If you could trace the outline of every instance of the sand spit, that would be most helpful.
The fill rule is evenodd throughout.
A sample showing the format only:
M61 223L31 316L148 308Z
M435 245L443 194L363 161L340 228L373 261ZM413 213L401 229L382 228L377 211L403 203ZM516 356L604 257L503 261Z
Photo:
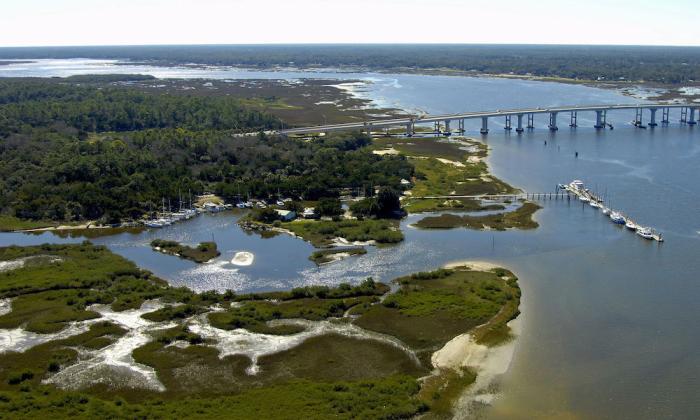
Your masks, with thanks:
M499 346L489 347L474 343L471 339L467 342L462 338L462 365L473 369L477 374L476 381L465 392L455 404L455 418L460 419L472 418L475 413L491 405L498 396L500 380L508 370L513 359L517 337L521 331L521 324L518 318L506 324L511 328L511 333L515 338ZM449 351L443 356L438 356L439 359L446 359L450 353ZM450 360L455 361L458 357Z
M502 265L499 265L486 261L464 260L466 261L457 261L446 264L443 268L451 269L461 267L466 267L472 270L477 271L488 271L499 268L502 268Z

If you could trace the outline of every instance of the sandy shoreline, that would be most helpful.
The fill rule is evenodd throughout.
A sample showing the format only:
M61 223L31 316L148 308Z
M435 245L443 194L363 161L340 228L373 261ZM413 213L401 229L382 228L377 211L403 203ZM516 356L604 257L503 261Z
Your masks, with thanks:
M474 412L489 406L497 398L499 390L499 380L508 370L513 359L517 339L522 331L522 316L507 323L511 333L512 339L492 347L477 343L470 332L459 335L447 342L443 347L432 354L431 363L435 370L433 374L439 375L442 370L460 370L466 367L477 374L475 382L465 389L460 397L455 403L453 412L456 418L465 419L473 416ZM445 264L443 268L467 267L472 270L481 271L488 271L499 268L506 268L504 265L482 260L461 260Z

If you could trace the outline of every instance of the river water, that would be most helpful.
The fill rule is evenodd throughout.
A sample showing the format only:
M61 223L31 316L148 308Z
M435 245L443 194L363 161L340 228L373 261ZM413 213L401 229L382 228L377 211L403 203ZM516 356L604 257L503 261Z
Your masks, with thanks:
M536 130L519 135L502 130L502 121L491 121L491 133L483 139L491 148L488 162L494 174L525 191L552 192L556 184L579 178L601 193L606 192L612 204L642 224L653 226L665 235L665 244L646 241L613 224L597 210L573 201L547 201L536 215L540 228L532 231L480 232L467 230L421 231L409 226L421 217L412 215L401 224L407 238L401 245L371 249L368 254L318 268L307 259L313 247L285 234L267 240L242 232L236 225L237 212L206 215L162 230L93 239L177 285L186 285L198 290L231 288L240 291L268 290L308 284L354 282L370 275L382 280L460 260L486 260L509 267L519 275L523 292L521 334L516 343L514 358L502 380L500 393L485 417L625 418L700 418L700 358L697 322L700 294L700 164L700 129L673 123L666 127L644 130L629 126L634 111L609 113L614 130L594 131L593 115L579 114L579 128L570 130L564 114L560 115L560 131L550 134L545 116L538 117ZM553 105L635 102L617 92L575 85L502 79L325 72L250 72L218 68L198 69L121 66L93 60L42 60L37 64L0 66L0 76L62 76L81 73L149 73L161 77L256 78L315 78L361 79L371 83L355 92L381 105L437 113ZM155 237L191 243L212 239L212 234L224 254L210 264L198 265L150 251L148 244ZM50 234L32 235L0 234L0 245L71 241ZM256 261L249 267L236 267L229 262L237 250L253 252ZM478 137L474 121L468 134Z

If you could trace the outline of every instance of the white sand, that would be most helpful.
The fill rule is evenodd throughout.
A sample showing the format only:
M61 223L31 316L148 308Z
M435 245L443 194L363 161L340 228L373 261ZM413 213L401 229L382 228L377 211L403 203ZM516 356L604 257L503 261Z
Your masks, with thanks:
M0 299L0 316L4 315L11 312L11 299L7 298L5 299Z
M242 251L236 253L230 263L239 266L249 266L253 264L254 260L254 254L246 251Z
M395 149L393 147L391 148L379 150L373 150L372 153L376 155L398 155L399 153L399 151Z
M92 305L88 309L98 312L102 317L94 321L109 321L128 330L126 334L104 348L90 352L88 357L62 370L43 382L52 383L64 389L79 389L98 384L105 384L111 387L143 388L163 392L165 388L158 379L155 371L152 367L138 363L133 358L132 354L134 350L150 342L153 338L150 331L176 327L176 323L157 323L143 319L142 315L164 307L159 301L147 301L138 309L116 312L106 305Z
M353 246L368 246L373 245L376 243L374 240L364 241L357 241L351 242L344 238L340 237L337 237L331 241L331 246L339 247L352 245Z
M478 271L489 271L496 268L502 268L503 266L492 263L487 261L469 260L462 260L460 261L450 262L443 267L448 269L462 267L467 267L473 270Z
M460 162L447 159L443 158L435 158L442 163L452 165L456 167L462 167L466 166L464 164Z

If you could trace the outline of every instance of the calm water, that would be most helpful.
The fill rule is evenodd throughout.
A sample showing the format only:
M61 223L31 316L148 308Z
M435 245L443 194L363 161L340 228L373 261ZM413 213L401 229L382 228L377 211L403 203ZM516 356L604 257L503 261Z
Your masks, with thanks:
M491 417L700 418L700 402L696 397L700 384L700 335L697 331L700 259L700 130L676 124L643 131L628 125L634 113L622 112L609 115L616 130L595 132L591 115L579 114L579 129L570 131L565 115L560 115L560 130L553 134L542 128L520 136L502 131L494 120L487 141L492 150L489 162L494 174L527 191L552 191L557 183L579 178L608 195L614 207L623 210L640 223L653 226L665 234L665 245L645 241L609 222L602 214L577 202L547 201L536 217L542 227L530 232L420 231L408 226L420 216L412 216L402 223L407 241L397 246L372 250L366 255L318 268L306 259L313 249L303 241L285 236L265 240L244 233L234 225L236 214L204 215L188 223L136 235L126 234L95 240L175 283L199 289L230 288L243 291L293 287L297 285L356 281L370 275L383 280L457 260L471 259L495 261L511 268L520 276L523 290L523 332L517 343L514 360L503 382L503 393L487 414ZM361 78L375 82L361 93L389 105L435 113L528 106L633 102L615 92L577 86L522 81L428 76L325 73L320 77ZM201 266L150 251L147 243L156 236L192 243L212 239L212 232L224 255L215 261ZM319 73L280 73L215 70L155 69L174 72L174 77L259 77L276 78L319 77ZM64 241L52 235L2 234L0 245ZM234 267L227 262L241 249L255 253L255 263L249 267ZM85 66L69 71L47 67L24 75L62 75L85 72ZM546 117L539 117L538 128L547 125ZM149 71L125 67L124 72ZM119 68L108 65L108 74ZM9 71L0 66L0 76Z

